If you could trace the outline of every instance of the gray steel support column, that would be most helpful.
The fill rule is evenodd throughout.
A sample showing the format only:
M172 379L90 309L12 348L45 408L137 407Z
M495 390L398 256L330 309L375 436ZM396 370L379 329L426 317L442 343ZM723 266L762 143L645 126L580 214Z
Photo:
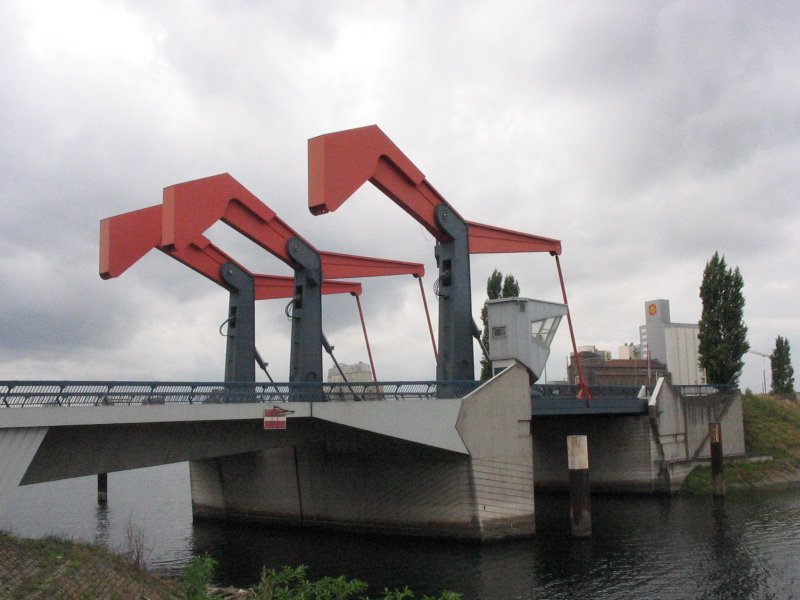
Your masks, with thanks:
M322 278L321 261L318 253L298 236L287 241L287 251L295 266L295 294L292 304L292 325L289 382L322 382L322 355L321 290Z
M235 264L226 262L220 269L221 276L228 285L230 290L229 310L226 353L225 382L255 382L255 305L253 277Z
M475 375L472 340L473 318L471 312L471 286L469 252L468 225L446 203L436 207L435 216L437 223L453 240L449 242L438 242L435 249L435 254L439 271L438 289L439 305L439 354L437 368L437 381L474 380ZM446 390L442 390L444 396L450 395Z

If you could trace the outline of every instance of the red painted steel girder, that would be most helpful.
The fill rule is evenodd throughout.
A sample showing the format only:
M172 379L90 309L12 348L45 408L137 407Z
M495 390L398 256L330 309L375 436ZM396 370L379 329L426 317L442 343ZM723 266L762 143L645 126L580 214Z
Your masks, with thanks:
M424 174L415 166L377 125L327 134L310 139L308 143L309 210L315 215L337 210L364 182L369 181L407 212L440 241L450 241L449 236L436 224L435 207L448 203L425 178ZM557 240L468 221L470 253L548 252L554 255L561 254L561 242Z
M220 266L231 261L254 277L255 300L290 298L294 295L294 277L257 274L251 273L201 234L181 250L162 244L162 204L149 207L101 220L100 265L100 274L103 279L113 278L120 275L153 248L157 248L223 287L228 287L220 274ZM359 296L362 291L362 284L355 282L323 280L322 294L350 293Z
M289 265L294 266L286 248L288 240L300 236L268 207L227 173L168 187L164 191L163 204L101 220L100 273L103 278L117 277L153 248L159 249L226 288L218 270L225 262L232 262L255 277L256 299L293 297L293 278L251 273L205 237L204 232L218 221L222 221ZM423 264L318 251L325 279L321 293L361 293L361 285L354 282L333 281L340 278L410 274L420 277L424 275Z
M164 191L162 243L166 246L181 250L218 221L222 221L291 266L294 266L285 245L293 237L301 237L268 207L227 173L167 187ZM423 264L323 252L315 249L320 256L323 275L329 279L407 274L424 276ZM314 248L308 241L303 241Z

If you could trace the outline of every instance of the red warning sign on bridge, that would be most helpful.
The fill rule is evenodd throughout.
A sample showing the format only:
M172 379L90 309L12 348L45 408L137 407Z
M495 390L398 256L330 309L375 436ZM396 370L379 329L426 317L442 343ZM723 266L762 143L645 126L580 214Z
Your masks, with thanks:
M275 406L274 407L265 409L264 414L263 428L266 430L277 430L286 429L287 423L286 415L294 412Z

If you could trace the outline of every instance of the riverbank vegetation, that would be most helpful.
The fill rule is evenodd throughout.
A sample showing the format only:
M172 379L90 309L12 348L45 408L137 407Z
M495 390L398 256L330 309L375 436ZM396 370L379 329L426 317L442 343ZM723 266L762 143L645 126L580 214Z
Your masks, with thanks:
M263 568L259 583L246 590L218 590L208 585L217 562L206 555L195 558L184 572L184 582L187 573L197 568L196 572L203 575L194 578L195 583L188 589L181 583L182 598L189 600L224 600L235 598L263 600L369 600L373 597L364 595L368 587L366 583L357 579L348 580L343 576L335 577L324 577L315 581L308 580L306 566L284 568L277 570ZM384 590L373 600L407 600L417 598L412 590L407 587L401 590ZM439 597L424 595L420 600L460 600L461 595L450 591L443 591ZM192 596L192 590L197 594Z
M258 582L248 589L213 588L213 577L217 562L207 554L196 557L185 567L178 580L168 580L149 573L140 565L134 564L127 550L124 557L99 546L51 537L39 539L22 539L0 532L0 599L41 599L104 598L124 600L136 599L165 600L226 600L241 599L270 600L321 600L325 599L354 600L370 600L365 582L355 579L349 580L344 577L327 577L314 581L308 579L306 567L287 567L277 570L264 569ZM385 590L372 598L376 600L404 600L418 598L422 600L457 600L462 597L457 593L445 591L438 597L427 596L417 597L408 587L401 590Z
M750 460L742 461L737 460L726 462L724 466L726 485L731 491L752 488L756 486L800 481L800 405L779 395L755 395L748 391L742 396L743 420L746 450ZM682 493L686 495L710 494L712 490L710 469L707 465L695 468L682 485Z
M95 545L50 537L39 539L22 539L0 532L0 598L17 599L40 599L105 598L122 600L144 598L156 600L177 598L174 586L140 568L122 556L115 554Z

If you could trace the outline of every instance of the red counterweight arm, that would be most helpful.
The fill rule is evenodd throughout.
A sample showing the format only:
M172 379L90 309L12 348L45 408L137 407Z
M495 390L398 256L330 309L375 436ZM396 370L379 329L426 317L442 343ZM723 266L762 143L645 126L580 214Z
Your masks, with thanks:
M290 266L295 265L287 250L287 242L293 238L303 238L228 173L167 187L164 192L164 206L162 235L163 245L179 252L188 246L217 221L222 221ZM409 274L420 276L425 272L422 264L324 252L314 249L320 256L323 273L326 279L331 279Z
M181 250L193 242L218 221L222 221L249 239L288 264L293 264L286 248L286 241L299 235L285 223L268 207L230 175L226 173L175 185L163 189L162 243L165 247Z
M396 203L429 231L438 241L450 241L450 237L436 220L436 207L448 203L426 179L424 175L376 125L323 135L308 141L309 210L316 215L337 210L364 182L369 181ZM561 253L561 243L557 240L471 222L468 223L470 253L545 252L557 255ZM458 214L451 206L450 211Z
M114 278L120 275L152 249L158 249L223 287L229 287L220 274L220 269L223 264L230 262L247 271L236 261L217 247L202 235L196 236L194 240L179 250L173 246L167 247L161 243L162 227L162 204L104 219L100 226L100 276L104 279ZM291 298L294 293L294 279L289 276L278 276L253 273L256 300ZM361 283L353 282L324 280L321 290L323 294L349 293L359 295L363 292Z

